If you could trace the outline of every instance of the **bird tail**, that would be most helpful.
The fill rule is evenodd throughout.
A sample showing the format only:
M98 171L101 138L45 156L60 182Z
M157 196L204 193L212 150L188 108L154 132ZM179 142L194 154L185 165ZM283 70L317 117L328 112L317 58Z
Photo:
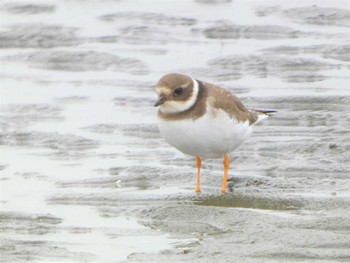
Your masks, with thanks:
M252 109L251 111L255 113L257 116L258 117L255 123L255 124L268 117L272 115L277 112L277 110L267 109Z
M261 114L265 115L270 116L277 112L277 110L267 109L255 109L252 111L255 111L258 115Z

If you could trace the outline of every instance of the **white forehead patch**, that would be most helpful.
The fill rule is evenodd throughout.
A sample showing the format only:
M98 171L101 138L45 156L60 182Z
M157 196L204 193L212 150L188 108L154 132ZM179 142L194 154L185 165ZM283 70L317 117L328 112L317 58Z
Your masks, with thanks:
M161 112L166 113L179 113L187 110L192 107L195 103L196 102L199 90L199 85L197 81L192 78L193 84L193 91L190 97L185 101L167 101L163 104L159 108Z
M167 96L170 96L171 92L172 91L168 88L160 86L161 87L156 87L156 91L158 95L163 94Z

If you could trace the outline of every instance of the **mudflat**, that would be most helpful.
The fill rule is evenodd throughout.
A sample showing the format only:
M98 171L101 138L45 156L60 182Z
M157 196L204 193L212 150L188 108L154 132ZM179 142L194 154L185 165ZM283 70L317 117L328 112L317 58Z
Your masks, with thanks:
M245 1L215 0L175 1L35 1L21 1L4 1L1 6L0 56L1 60L0 143L0 253L2 262L301 262L350 262L350 32L350 10L347 1ZM221 85L239 96L248 107L277 109L278 113L256 126L253 136L232 155L228 194L221 194L222 160L204 160L202 172L202 194L195 194L195 160L173 149L160 137L156 122L154 85L161 76L170 72L186 73L201 80Z

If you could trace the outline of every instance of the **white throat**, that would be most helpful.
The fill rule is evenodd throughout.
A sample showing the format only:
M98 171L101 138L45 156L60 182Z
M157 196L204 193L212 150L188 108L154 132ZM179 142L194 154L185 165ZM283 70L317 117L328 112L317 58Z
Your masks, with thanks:
M199 85L197 81L195 79L191 78L193 82L193 91L190 97L185 101L168 101L161 105L159 109L163 113L167 113L165 114L172 113L179 113L187 110L191 108L196 102L199 91Z

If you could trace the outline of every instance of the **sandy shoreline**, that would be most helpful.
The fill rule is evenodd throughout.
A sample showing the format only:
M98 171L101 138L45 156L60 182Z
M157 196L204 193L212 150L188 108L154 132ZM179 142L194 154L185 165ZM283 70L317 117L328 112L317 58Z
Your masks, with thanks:
M243 262L346 262L350 260L350 153L349 33L350 11L342 1L269 2L246 1L189 1L186 11L179 2L168 3L157 1L148 4L144 1L78 1L35 1L28 5L25 1L5 1L1 6L2 24L0 34L1 79L0 128L0 253L2 262ZM233 91L250 107L278 109L278 113L257 126L251 138L233 154L229 190L224 196L220 192L222 160L203 160L202 194L195 194L195 161L168 146L157 130L154 85L161 75L174 71L190 74L199 79L219 84Z

